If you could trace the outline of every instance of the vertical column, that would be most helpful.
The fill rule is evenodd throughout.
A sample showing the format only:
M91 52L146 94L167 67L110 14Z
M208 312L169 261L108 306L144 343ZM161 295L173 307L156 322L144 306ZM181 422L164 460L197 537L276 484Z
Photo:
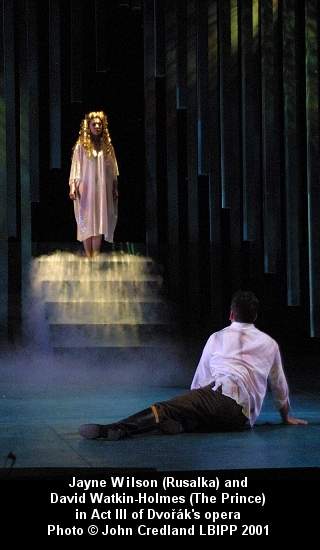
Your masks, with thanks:
M203 0L199 2L198 30L197 31L198 38L197 57L198 87L198 166L198 175L208 175L208 121L207 113L208 105L208 0Z
M166 118L167 124L167 168L168 190L168 238L170 243L174 245L178 245L178 200L177 177L177 118L176 114L177 108L177 32L176 5L169 0L167 4L166 17L166 100L167 114Z
M156 175L156 103L155 80L155 57L154 14L154 0L145 0L144 5L144 54L145 78L144 82L145 96L145 122L146 166L146 241L149 253L157 250L158 242L158 199Z
M201 304L201 309L204 314L208 315L211 309L210 298L210 270L208 267L210 263L210 218L209 195L209 151L208 144L209 140L208 95L208 0L203 0L198 3L197 34L197 137L198 191L199 259L199 287L203 290L200 292Z
M166 53L165 40L165 3L161 0L154 0L154 12L155 16L154 21L155 51L155 77L156 109L156 174L158 201L158 240L164 253L166 252L166 248L168 241L168 200L167 177L167 164L166 157L167 151L166 104L166 85L165 74L166 68L165 57Z
M320 249L319 245L320 237L320 198L319 175L320 171L319 154L319 79L318 71L319 63L319 9L317 0L306 0L305 8L306 74L306 111L307 133L307 182L308 204L308 238L309 260L309 300L310 322L310 336L315 337L320 337Z
M39 68L37 21L37 9L38 3L34 0L28 0L27 8L28 28L28 66L30 67L29 74L29 106L30 118L29 125L32 130L32 146L30 149L30 174L31 196L31 202L39 202L39 86L38 82Z
M86 38L83 37L83 4L77 0L71 0L70 5L70 70L71 72L70 77L71 99L71 103L81 103L83 90L82 89L82 49L85 44ZM97 10L96 12L96 18L97 16Z
M228 137L232 132L232 122L228 116L230 105L230 101L228 97L230 93L227 80L228 79L230 62L231 48L230 17L230 0L218 0L219 31L219 55L220 87L220 118L221 140L221 144L220 148L221 152L221 178L222 200L222 207L226 208L230 207L230 195L228 183L230 179L228 172L228 168L231 163L226 160L230 155L228 148Z
M263 198L263 222L264 252L264 273L274 274L278 271L281 247L280 206L280 125L279 99L280 95L277 59L279 55L278 24L278 0L265 0L261 5L261 40L262 56L261 60L262 66L262 158Z
M286 227L286 261L287 283L287 304L296 306L300 304L300 255L299 244L301 232L300 202L301 190L300 183L303 177L303 165L301 152L299 149L298 136L301 130L298 126L298 103L297 46L297 37L295 0L284 0L282 6L282 12L283 28L282 32L283 50L283 95L284 117L284 145L285 179Z
M30 62L28 34L28 0L22 0L19 5L19 84L20 140L20 221L19 233L21 246L20 252L21 256L21 278L22 314L24 311L24 300L29 281L29 271L31 255L31 195L30 172L30 158L32 151L30 136L30 123L31 119L29 90Z
M187 103L188 99L187 88L187 3L185 2L177 1L177 88L176 92L177 112L177 161L178 167L177 171L178 183L179 223L179 251L181 270L181 278L184 277L188 269L188 193L187 130ZM188 284L180 285L180 290L181 302L185 307L188 303ZM187 317L187 306L185 308L185 314Z
M96 65L96 72L106 72L107 69L106 64L107 54L107 38L108 38L106 30L106 2L103 0L95 0L95 43Z
M222 321L221 315L222 309L222 277L221 254L222 250L221 235L221 189L220 158L221 154L220 147L220 119L219 112L220 104L219 81L220 77L219 66L219 47L218 24L218 2L215 0L209 0L208 5L208 112L207 116L209 129L208 134L208 149L209 197L208 195L210 214L210 289L212 315L217 327Z
M187 7L185 3L177 1L177 6L177 75L177 109L186 109L187 105Z
M177 20L176 3L169 0L166 4L165 31L166 65L166 121L167 143L167 193L168 215L168 260L169 262L168 271L170 278L170 285L172 294L176 295L179 290L179 219L178 196L178 172L177 149Z
M261 212L259 207L261 200L261 103L260 95L261 85L261 64L259 43L260 39L259 26L259 0L244 0L239 2L240 18L241 68L241 118L242 158L241 162L242 176L242 262L244 278L247 287L258 286L256 282L261 272L262 259Z
M8 327L8 243L7 220L7 168L6 145L6 111L5 107L6 101L5 66L5 42L4 23L7 9L9 11L9 2L5 2L5 0L1 0L0 5L0 25L1 31L0 54L0 100L2 107L0 110L0 193L1 197L0 214L0 276L1 280L0 291L0 341L6 339ZM10 7L12 11L12 2L10 2Z
M165 5L163 0L154 0L154 20L155 58L155 77L161 77L165 76L166 65L165 56Z
M226 269L230 274L230 280L228 284L230 294L231 287L236 290L241 284L241 184L240 157L240 89L239 66L238 29L238 5L237 0L219 0L219 37L220 59L220 114L221 136L221 171L222 193L222 207L229 210L224 212L225 226L230 230L225 242L230 242L230 251L227 257L225 256Z
M17 116L16 111L16 90L15 67L16 62L15 41L14 16L14 4L13 0L3 1L3 14L5 23L3 27L4 81L4 100L5 110L3 113L5 134L4 148L6 144L6 179L1 179L2 183L6 182L6 191L7 201L1 202L6 209L8 237L17 237L17 215L16 211L17 193L17 143L16 120Z
M260 237L260 213L257 207L260 201L260 134L261 130L259 112L259 93L260 85L259 62L259 34L258 11L258 0L245 0L240 3L241 39L241 92L242 114L242 170L243 192L243 239L249 241L257 241Z
M189 244L188 267L188 276L189 304L195 319L199 310L200 287L199 272L199 212L198 179L198 127L197 123L198 113L198 68L197 64L198 38L197 32L198 26L198 0L190 0L187 4L188 29L187 40L187 82L188 88L187 95L187 140L188 184L187 190L188 194L188 240Z
M61 111L62 107L61 100L61 21L60 4L59 0L49 0L49 113L50 135L50 169L57 169L61 168Z
M197 180L198 174L198 128L197 124L198 110L198 106L197 102L198 96L197 91L197 30L198 4L197 0L190 0L188 3L188 42L187 71L188 99L187 103L188 107L188 213L189 243L196 243L198 240L198 184Z

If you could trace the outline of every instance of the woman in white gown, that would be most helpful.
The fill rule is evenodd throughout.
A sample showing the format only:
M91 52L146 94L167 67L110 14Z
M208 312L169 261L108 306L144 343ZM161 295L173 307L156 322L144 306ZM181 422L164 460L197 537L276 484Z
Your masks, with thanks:
M114 150L108 130L107 117L103 111L87 113L81 124L78 140L73 150L73 154L69 181L70 191L69 196L74 202L74 209L77 226L77 239L83 243L87 258L99 253L103 236L106 241L113 242L113 236L117 221L118 209L118 191L117 184L118 168Z

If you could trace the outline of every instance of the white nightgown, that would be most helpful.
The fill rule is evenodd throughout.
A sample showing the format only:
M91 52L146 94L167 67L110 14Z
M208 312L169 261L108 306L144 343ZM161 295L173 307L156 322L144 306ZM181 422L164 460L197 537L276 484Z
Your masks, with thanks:
M76 200L74 200L74 209L77 226L77 240L82 241L93 236L104 235L105 240L109 242L113 242L113 236L117 221L118 211L118 200L113 198L113 182L119 174L116 159L111 155L105 156L102 150L98 152L94 150L92 155L89 159L85 150L81 144L77 143L74 150L71 167L69 182L70 188L70 192L78 191Z

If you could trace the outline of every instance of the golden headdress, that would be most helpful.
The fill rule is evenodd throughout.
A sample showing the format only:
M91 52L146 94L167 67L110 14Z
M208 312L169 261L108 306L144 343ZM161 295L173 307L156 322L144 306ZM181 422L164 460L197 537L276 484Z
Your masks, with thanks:
M106 114L102 111L93 112L95 111L85 114L85 118L82 120L79 133L79 137L77 143L80 143L85 149L86 153L89 158L93 156L94 145L92 139L92 135L90 131L90 123L92 119L97 118L101 119L102 125L102 133L101 137L102 141L102 149L105 156L110 155L116 160L113 146L111 142L111 138L108 129L108 122Z

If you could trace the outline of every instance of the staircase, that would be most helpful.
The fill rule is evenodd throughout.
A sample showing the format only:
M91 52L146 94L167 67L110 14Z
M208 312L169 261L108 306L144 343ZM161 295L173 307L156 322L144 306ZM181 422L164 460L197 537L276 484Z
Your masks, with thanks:
M177 334L176 313L171 305L166 301L163 290L163 278L159 267L151 258L120 252L102 254L91 260L66 252L56 252L46 256L41 256L33 260L32 275L32 290L33 300L37 305L38 316L42 312L40 323L45 323L49 349L56 353L70 356L90 363L101 362L114 366L129 359L135 363L146 366L152 364L154 368L163 367L164 361L177 361Z

